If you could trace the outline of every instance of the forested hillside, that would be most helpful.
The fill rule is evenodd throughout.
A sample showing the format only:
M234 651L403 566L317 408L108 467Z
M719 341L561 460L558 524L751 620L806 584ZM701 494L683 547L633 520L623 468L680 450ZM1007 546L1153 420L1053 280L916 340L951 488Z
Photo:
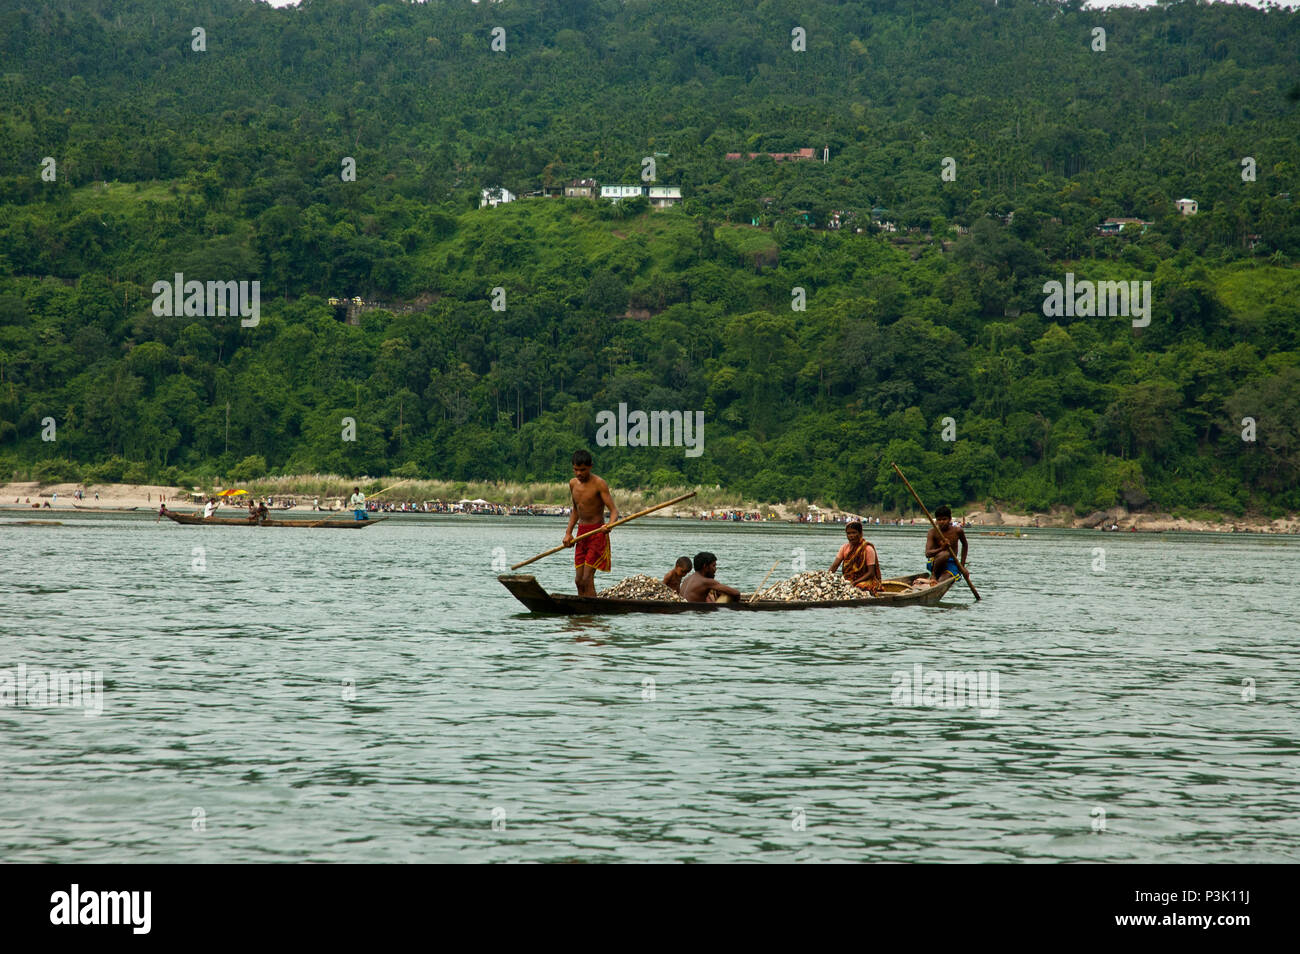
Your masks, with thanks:
M929 498L1085 510L1116 504L1274 512L1300 503L1300 13L1184 2L1098 12L1043 0L760 0L504 0L500 3L316 0L279 10L245 0L18 0L0 9L0 473L51 479L192 481L320 471L478 479L563 479L572 448L591 446L602 474L621 485L719 484L767 501L805 497L858 509L904 503L887 462L897 459ZM704 411L704 450L595 447L596 413L618 408ZM156 315L154 285L180 273L189 281L260 281L261 318ZM1045 283L1076 280L1152 282L1149 324L1121 316L1044 315ZM675 208L524 195L561 189L575 178L637 185L649 157L659 184L682 188ZM481 190L501 186L522 198L479 209ZM815 160L742 158L812 148ZM1098 232L1107 218L1137 219L1116 235ZM348 311L329 297L382 304Z

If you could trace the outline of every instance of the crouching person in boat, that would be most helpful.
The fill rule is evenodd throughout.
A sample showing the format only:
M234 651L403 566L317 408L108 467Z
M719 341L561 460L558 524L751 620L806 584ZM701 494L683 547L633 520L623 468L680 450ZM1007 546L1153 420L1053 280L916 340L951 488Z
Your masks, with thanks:
M853 521L846 525L845 530L847 541L839 550L830 568L832 574L842 566L844 579L858 588L868 592L878 592L882 585L882 576L877 552L873 544L865 540L861 522Z
M694 560L695 572L684 578L681 582L679 591L682 598L689 602L716 602L724 596L737 602L741 597L740 591L716 581L717 557L709 552L702 552L697 554Z
M663 584L679 595L682 580L692 571L692 560L685 555L677 559L674 566L662 579Z
M961 547L960 560L963 566L967 563L968 541L961 527L953 525L951 511L947 505L942 505L933 512L938 531L932 527L927 534L925 552L931 584L939 582L948 574L955 576L961 575L959 568L953 561L949 548L955 553L959 542Z

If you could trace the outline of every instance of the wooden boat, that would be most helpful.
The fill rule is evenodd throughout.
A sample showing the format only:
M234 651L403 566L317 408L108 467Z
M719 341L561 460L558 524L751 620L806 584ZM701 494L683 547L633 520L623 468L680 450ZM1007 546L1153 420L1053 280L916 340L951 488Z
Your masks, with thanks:
M107 512L122 513L139 511L139 507L120 508L91 506L73 503L72 505L75 509L96 512Z
M197 514L182 514L168 511L162 514L177 523L188 525L210 525L256 527L274 527L356 529L364 529L388 518L380 517L358 521L350 515L347 520L324 519L326 520L275 520L268 517L260 523L250 521L246 518L225 518L213 517L205 518Z
M911 584L928 575L922 573L886 581L900 592L887 592L868 599L824 601L772 601L709 603L675 602L656 600L605 598L548 593L532 575L518 574L500 575L497 579L532 612L574 615L602 615L644 612L665 614L670 613L728 611L772 611L826 608L862 608L883 605L936 605L959 578L951 575L933 586L914 589Z

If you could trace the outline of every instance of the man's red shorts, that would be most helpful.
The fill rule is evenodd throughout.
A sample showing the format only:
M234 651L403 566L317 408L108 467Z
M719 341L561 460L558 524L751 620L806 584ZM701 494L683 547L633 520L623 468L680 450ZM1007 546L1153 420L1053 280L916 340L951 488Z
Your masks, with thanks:
M576 543L574 561L576 567L590 566L601 572L609 572L611 568L611 553L608 533L598 533ZM602 527L602 522L592 524L578 524L575 536L579 536L584 533Z

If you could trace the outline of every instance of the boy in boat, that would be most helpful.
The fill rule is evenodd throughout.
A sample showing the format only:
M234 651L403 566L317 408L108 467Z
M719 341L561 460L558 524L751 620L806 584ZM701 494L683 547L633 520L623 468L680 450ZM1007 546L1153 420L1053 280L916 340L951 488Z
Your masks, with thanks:
M954 552L959 542L961 550L959 557L962 565L967 564L968 544L963 528L952 526L951 509L946 505L940 505L933 514L939 530L932 528L927 533L925 551L931 584L938 582L946 572L959 577L960 571L953 562L948 550L951 546Z
M682 581L679 592L682 598L689 602L715 602L718 594L724 594L734 600L740 600L741 594L738 590L720 583L715 579L717 567L717 557L709 552L700 552L694 559L694 572Z
M596 571L609 572L611 568L611 553L608 531L602 531L575 543L574 527L576 523L578 536L604 526L605 508L610 511L610 524L618 520L618 512L607 483L592 472L593 460L591 454L583 448L572 455L573 477L569 483L573 505L563 541L564 547L575 546L575 582L579 596L596 596L594 577Z
M839 550L829 572L834 573L843 564L843 578L858 588L868 592L877 592L882 586L881 571L876 550L872 544L864 539L862 525L859 521L852 521L845 526L847 541Z
M208 499L204 506L203 517L205 519L211 518L215 511L217 505L213 498L208 498Z
M681 594L680 586L684 577L692 571L692 560L685 555L677 559L674 567L662 579L663 584L679 595Z

